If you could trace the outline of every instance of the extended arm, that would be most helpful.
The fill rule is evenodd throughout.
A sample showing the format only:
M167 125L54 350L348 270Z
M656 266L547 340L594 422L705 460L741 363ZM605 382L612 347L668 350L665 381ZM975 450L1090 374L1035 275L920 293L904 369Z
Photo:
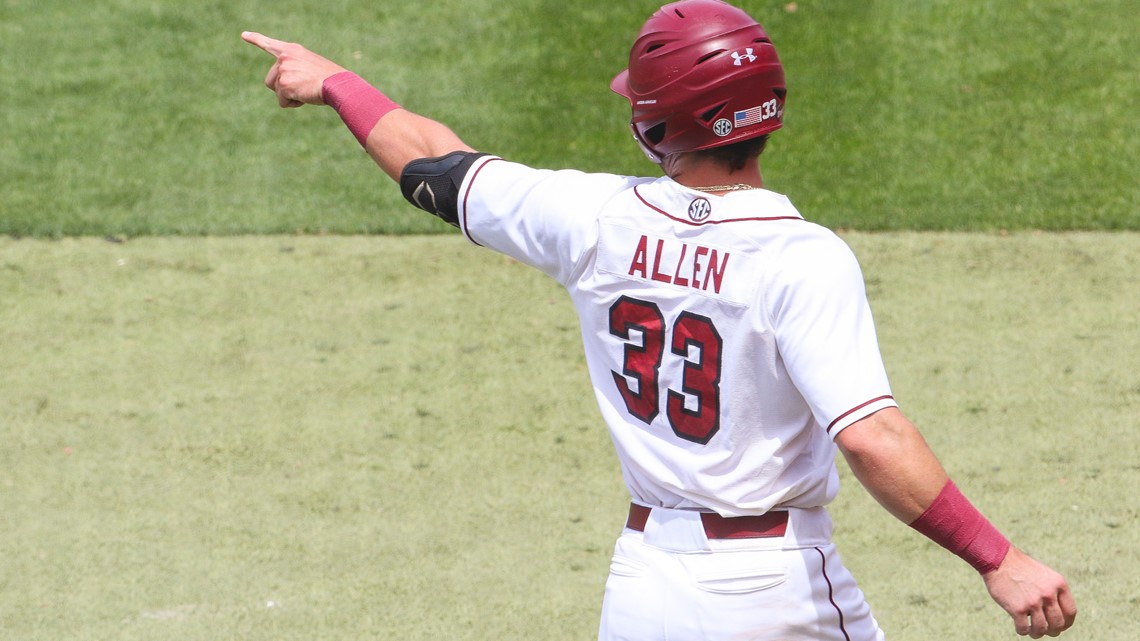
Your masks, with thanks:
M265 85L275 92L282 107L293 108L307 104L318 105L333 104L369 154L385 173L398 182L405 166L412 160L440 156L455 151L474 151L443 124L403 109L339 65L298 45L269 38L259 33L244 32L242 39L264 50L277 59L266 76ZM337 82L325 84L335 75ZM333 91L336 95L330 97L325 91Z
M871 415L841 431L835 440L855 476L874 498L893 515L962 557L981 572L991 597L1012 617L1018 634L1039 638L1045 635L1056 636L1072 625L1076 615L1076 606L1068 585L1061 575L1012 546L961 495L915 426L895 407Z

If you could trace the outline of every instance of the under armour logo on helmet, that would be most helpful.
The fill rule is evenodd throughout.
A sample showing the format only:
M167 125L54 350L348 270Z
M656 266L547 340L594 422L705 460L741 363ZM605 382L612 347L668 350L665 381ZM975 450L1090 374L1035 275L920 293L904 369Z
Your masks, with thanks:
M753 48L746 48L744 56L738 52L734 52L731 54L734 60L734 66L742 66L745 59L746 60L751 63L757 61L757 56L755 56Z

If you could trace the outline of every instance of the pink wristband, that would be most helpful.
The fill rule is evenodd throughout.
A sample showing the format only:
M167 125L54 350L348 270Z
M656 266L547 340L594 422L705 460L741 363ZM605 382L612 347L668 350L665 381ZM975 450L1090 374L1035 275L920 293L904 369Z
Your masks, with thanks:
M322 87L322 99L337 112L361 145L365 148L368 136L381 118L392 110L399 108L397 104L381 92L354 73L345 71L335 74L324 81Z
M996 570L1004 559L1011 544L961 493L952 481L948 481L937 498L910 526L960 557L982 574Z

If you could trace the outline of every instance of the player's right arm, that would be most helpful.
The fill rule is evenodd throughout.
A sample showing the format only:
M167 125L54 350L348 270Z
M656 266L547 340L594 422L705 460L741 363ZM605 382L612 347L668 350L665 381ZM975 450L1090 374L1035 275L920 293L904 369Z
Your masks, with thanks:
M910 525L971 563L982 575L991 597L1011 616L1018 634L1039 638L1045 635L1056 636L1073 625L1077 609L1068 584L1060 574L1012 546L1000 534L957 490L915 426L896 408L888 408L871 415L847 427L837 435L835 440L855 476L874 498L898 519Z
M475 151L445 125L401 108L381 93L336 63L310 51L298 44L278 40L253 32L243 32L242 39L274 56L275 60L266 77L265 83L277 96L279 105L284 108L294 108L306 105L329 105L335 108L372 158L389 177L398 183L404 167L413 160L441 156L457 151Z

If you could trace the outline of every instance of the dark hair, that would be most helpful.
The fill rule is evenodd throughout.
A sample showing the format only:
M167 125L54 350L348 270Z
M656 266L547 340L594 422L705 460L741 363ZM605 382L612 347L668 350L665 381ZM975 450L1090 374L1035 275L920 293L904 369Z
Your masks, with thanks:
M717 147L693 152L723 164L727 166L731 171L739 171L751 160L760 156L763 152L769 138L769 134L759 136Z

